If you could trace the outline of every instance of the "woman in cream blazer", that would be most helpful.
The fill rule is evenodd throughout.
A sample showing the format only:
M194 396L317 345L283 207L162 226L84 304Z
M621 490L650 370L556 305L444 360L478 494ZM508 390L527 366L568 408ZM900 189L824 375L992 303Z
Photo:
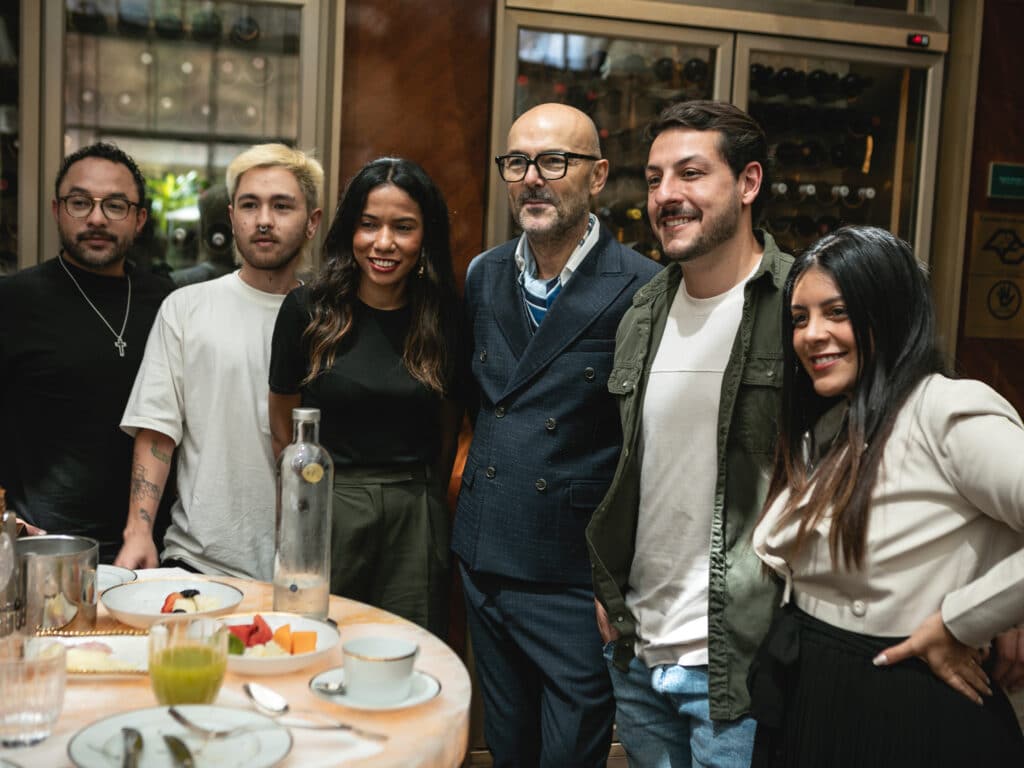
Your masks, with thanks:
M749 681L759 727L754 766L943 766L1024 765L1024 739L1006 696L986 671L987 648L995 635L1024 622L1024 426L1014 408L984 383L946 379L934 341L934 319L925 277L908 245L876 227L847 227L822 239L796 261L785 288L784 336L787 340L780 441L768 504L754 535L754 547L768 569L785 581L783 606L754 664Z

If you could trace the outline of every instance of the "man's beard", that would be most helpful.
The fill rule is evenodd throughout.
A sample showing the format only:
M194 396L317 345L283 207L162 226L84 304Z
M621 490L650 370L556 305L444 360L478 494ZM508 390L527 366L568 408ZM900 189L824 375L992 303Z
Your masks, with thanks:
M75 263L87 268L102 269L123 261L133 244L133 241L120 241L115 236L108 233L86 232L79 235L81 239L99 236L106 237L114 244L114 248L108 252L98 254L90 251L80 245L77 238L71 238L64 232L60 230L59 235L63 252L70 256Z
M665 256L671 261L681 263L693 261L709 253L735 235L739 226L741 210L741 206L737 200L736 205L722 212L720 216L707 222L708 226L692 243L680 250L671 251L665 250ZM662 217L676 215L681 210L677 207L662 211Z
M516 221L532 240L557 242L579 225L581 219L585 217L589 209L589 199L570 200L571 207L565 208L566 198L557 198L545 189L524 192L516 198ZM556 217L545 230L538 231L529 231L523 225L523 208L531 201L544 201L552 204L555 209Z

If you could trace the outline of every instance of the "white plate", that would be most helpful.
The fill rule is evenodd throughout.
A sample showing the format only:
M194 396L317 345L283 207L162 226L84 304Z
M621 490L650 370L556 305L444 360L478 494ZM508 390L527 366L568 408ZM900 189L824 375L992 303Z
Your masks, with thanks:
M232 654L228 654L228 671L244 675L272 675L289 673L300 670L324 658L339 643L340 633L336 626L323 621L307 618L297 614L278 612L259 612L273 632L285 624L290 624L292 631L315 631L317 635L316 650L303 654L268 657L249 657ZM238 613L219 617L227 625L252 624L255 613Z
M171 579L150 579L114 586L102 593L100 601L115 619L133 627L146 629L159 620L169 618L172 614L161 613L161 609L168 594L188 589L197 589L200 594L218 600L217 608L187 615L192 616L219 616L231 612L243 600L243 592L225 583L197 578L175 578Z
M109 676L114 678L144 674L148 671L148 635L90 635L75 637L56 637L67 649L67 671L69 675L87 677L91 679ZM76 655L70 652L76 647L99 642L111 648L110 655L75 659ZM107 660L118 665L116 669L111 669Z
M97 590L100 594L107 589L120 584L134 582L137 578L137 574L132 570L114 565L100 564L97 568Z
M441 684L435 677L419 670L414 670L410 693L404 700L389 704L372 703L359 700L348 694L329 693L318 688L319 684L344 682L344 667L337 667L323 672L313 677L309 683L310 689L318 696L330 702L355 709L366 710L396 710L416 706L434 698L440 693Z
M103 719L81 729L70 741L67 748L69 759L80 768L119 768L122 764L123 737L121 729L129 726L139 731L143 739L143 749L138 768L172 768L174 764L162 736L166 734L178 736L187 744L195 759L195 768L269 768L279 763L292 749L292 736L288 730L270 718L248 710L204 705L181 705L176 707L190 719L207 727L222 729L243 726L259 726L258 730L227 738L207 740L171 719L166 706L126 712Z

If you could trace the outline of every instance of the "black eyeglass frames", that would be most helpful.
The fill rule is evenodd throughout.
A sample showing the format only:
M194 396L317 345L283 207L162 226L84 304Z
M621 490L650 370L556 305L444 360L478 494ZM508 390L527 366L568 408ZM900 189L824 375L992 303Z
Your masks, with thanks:
M530 165L534 165L537 169L539 175L546 180L558 180L565 176L571 159L595 161L602 159L596 156L572 152L553 151L539 153L533 159L522 153L513 153L499 156L495 158L502 179L507 182L517 182L525 178Z

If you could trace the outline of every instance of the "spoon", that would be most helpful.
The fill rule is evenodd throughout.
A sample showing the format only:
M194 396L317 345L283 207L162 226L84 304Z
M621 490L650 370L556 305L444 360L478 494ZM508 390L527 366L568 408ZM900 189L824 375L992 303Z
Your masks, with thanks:
M258 710L272 717L276 718L286 715L291 711L290 706L286 699L278 693L266 686L253 682L243 683L243 689L248 698L253 702ZM289 720L283 724L289 727L296 727L314 729L335 729L346 730L356 735L375 740L384 741L388 739L387 735L366 731L345 723L329 720L321 724ZM300 714L324 718L317 712L305 711Z

